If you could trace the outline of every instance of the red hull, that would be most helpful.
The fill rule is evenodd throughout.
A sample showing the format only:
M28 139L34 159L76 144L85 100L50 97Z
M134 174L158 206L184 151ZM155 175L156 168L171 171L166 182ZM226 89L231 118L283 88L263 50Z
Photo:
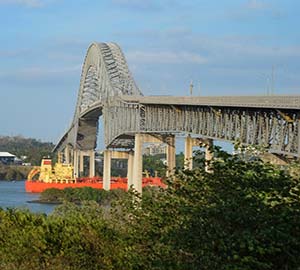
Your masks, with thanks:
M26 192L39 193L40 193L47 189L54 188L60 189L69 188L77 188L90 187L94 188L101 189L103 188L103 184L102 181L94 182L96 181L86 181L74 183L48 183L36 181L30 181L26 180L25 183L25 188ZM111 189L115 189L119 188L122 189L127 190L127 179L125 178L116 178L111 180ZM166 186L162 183L161 178L156 177L156 178L150 177L152 178L143 178L143 182L142 187L149 186L159 186L164 187Z

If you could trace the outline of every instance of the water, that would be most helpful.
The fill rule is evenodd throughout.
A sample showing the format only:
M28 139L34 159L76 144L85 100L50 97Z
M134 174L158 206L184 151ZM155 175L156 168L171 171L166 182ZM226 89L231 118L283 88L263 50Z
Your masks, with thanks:
M51 213L55 206L50 204L28 203L28 201L35 200L39 198L39 194L33 193L25 193L25 185L24 181L0 181L0 207L4 209L7 208L24 208L28 209L33 212L40 213L44 213L48 214Z

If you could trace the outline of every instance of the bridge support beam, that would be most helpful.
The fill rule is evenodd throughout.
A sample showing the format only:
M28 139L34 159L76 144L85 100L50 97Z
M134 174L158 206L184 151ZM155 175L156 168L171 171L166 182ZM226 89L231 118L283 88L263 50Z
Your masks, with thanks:
M134 156L132 151L129 152L125 151L117 151L105 150L104 152L104 156L103 177L103 187L106 191L110 189L111 171L111 160L114 159L127 159L128 161L127 175L128 183L127 182L128 189L132 184L133 164L133 158Z
M176 136L172 135L167 139L167 151L166 155L167 161L168 171L167 169L166 175L167 177L171 176L174 172L174 168L176 167L176 154L175 141L175 137Z
M94 177L95 175L95 151L93 150L81 151L83 150L74 150L74 158L76 158L77 158L77 161L74 159L74 173L76 170L76 175L79 177L87 176L87 171L85 174L84 170L84 166L85 162L84 161L85 157L89 157L89 171L88 173L89 177ZM76 165L77 163L77 167L75 170ZM79 163L79 167L78 165Z
M73 159L74 175L75 180L78 176L78 170L79 172L78 163L78 153L79 151L74 149L73 152Z
M298 114L297 126L298 124L298 150L297 148L298 152L298 160L300 160L300 111Z
M127 159L127 191L133 183L132 177L133 171L133 157L134 159L133 151L112 151L112 155L111 158L114 159Z
M70 164L74 165L74 149L71 149L70 152Z
M211 148L213 144L213 140L211 139L197 138L192 138L189 134L185 139L185 145L184 164L184 168L189 170L193 169L193 146L204 146L205 148L205 161L206 159L205 169L208 173L209 171L209 162L213 157L213 153L212 153L210 148Z
M132 181L132 185L135 190L141 194L142 192L142 164L142 151L143 139L143 135L138 133L136 134L135 135L135 142L134 153L133 164Z
M133 171L134 157L134 153L135 152L131 151L129 152L128 153L128 157L127 174L127 180L128 178L127 185L127 190L130 189L130 188L133 184Z
M67 144L64 150L65 163L68 164L72 163L71 162L70 153L70 146Z
M103 189L106 190L110 190L111 176L111 151L109 150L105 150L104 153L103 174Z
M193 153L193 139L189 134L185 139L184 157L184 169L187 169L192 170L193 166L193 159L192 161Z
M90 150L89 153L89 177L95 177L95 152L94 150Z
M135 136L135 143L133 159L133 164L131 168L131 160L128 161L128 188L132 185L134 189L140 193L142 193L142 172L143 168L142 149L143 143L163 143L163 142L167 143L167 163L169 170L167 173L167 176L170 176L174 171L176 164L176 159L175 136L171 135L166 138L161 137L148 134L144 134L137 133ZM132 173L129 172L132 171Z
M81 151L78 151L79 165L79 177L85 176L84 175L84 160L85 152Z
M207 172L211 172L210 168L209 167L209 163L213 158L213 152L211 152L211 148L213 145L213 140L211 139L207 139L203 141L203 142L205 146L205 161L206 159L205 170Z

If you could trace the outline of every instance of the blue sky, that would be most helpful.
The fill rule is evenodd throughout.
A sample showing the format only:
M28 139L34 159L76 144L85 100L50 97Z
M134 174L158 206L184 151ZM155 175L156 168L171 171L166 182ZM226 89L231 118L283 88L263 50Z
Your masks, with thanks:
M56 142L69 125L74 113L82 64L88 46L92 41L107 42L117 42L123 50L137 84L145 95L189 95L189 82L193 79L195 95L264 95L270 87L272 68L274 66L274 94L300 94L300 29L300 1L296 0L204 0L152 0L0 0L0 135L21 135Z

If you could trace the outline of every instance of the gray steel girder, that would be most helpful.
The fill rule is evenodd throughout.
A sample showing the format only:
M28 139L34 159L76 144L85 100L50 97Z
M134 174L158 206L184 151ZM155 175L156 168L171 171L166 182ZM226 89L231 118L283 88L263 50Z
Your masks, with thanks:
M143 104L135 102L125 102L120 99L117 101L116 99L104 107L105 135L105 143L107 147L116 147L121 148L122 146L117 139L123 134L132 135L136 133L146 133L169 134L184 133L193 134L208 138L233 142L239 142L243 144L248 144L259 145L267 148L272 152L296 156L300 156L299 148L300 136L299 128L300 109L290 109L280 110L273 108L236 107L218 106L213 107L201 105L185 105Z
M104 121L104 128L105 147L110 148L134 148L134 137L136 133L169 134L186 133L219 140L264 146L274 152L296 156L300 157L300 96L257 96L193 97L153 96L144 97L136 85L129 70L124 56L119 46L114 43L93 43L89 48L84 61L74 118L69 128L56 145L54 151L61 151L67 144L78 150L90 150L96 147L99 117L102 116Z

